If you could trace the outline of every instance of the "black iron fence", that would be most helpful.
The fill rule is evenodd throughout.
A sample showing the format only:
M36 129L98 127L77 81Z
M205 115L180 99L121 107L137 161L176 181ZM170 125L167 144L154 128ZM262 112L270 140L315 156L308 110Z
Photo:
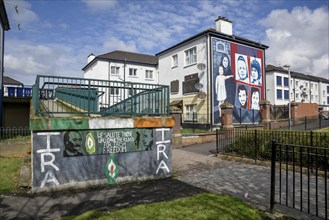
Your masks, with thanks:
M19 128L13 127L0 127L0 141L3 140L11 139L21 137L26 137L31 135L31 131L30 131L29 127L17 127Z
M317 147L323 145L318 138L314 146L306 145L289 144L274 140L271 143L271 197L270 203L271 211L274 211L275 204L283 205L324 219L328 219L328 174L329 160L328 156L329 150L327 141L325 147ZM316 137L310 136L311 140L315 141Z
M271 160L271 153L272 147L271 140L276 139L279 143L318 147L329 148L329 132L300 131L291 131L269 130L258 130L236 129L232 129L230 130L216 130L217 141L216 144L216 149L217 153L224 153L238 156L243 157L247 157L255 160Z

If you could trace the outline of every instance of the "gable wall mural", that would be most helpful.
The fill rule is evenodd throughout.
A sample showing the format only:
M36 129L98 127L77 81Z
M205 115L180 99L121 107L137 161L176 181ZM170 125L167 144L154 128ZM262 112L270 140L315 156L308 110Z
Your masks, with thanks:
M212 91L213 97L212 104L213 124L220 124L220 117L221 113L220 109L220 105L227 102L234 106L233 117L233 123L249 123L258 122L260 118L259 111L259 103L261 99L264 99L264 61L264 54L263 50L245 46L213 37L211 38L212 64Z

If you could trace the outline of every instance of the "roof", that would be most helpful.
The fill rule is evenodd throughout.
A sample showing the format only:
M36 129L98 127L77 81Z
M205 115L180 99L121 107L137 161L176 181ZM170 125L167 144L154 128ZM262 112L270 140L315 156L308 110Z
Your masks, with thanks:
M158 64L158 60L157 56L138 53L123 51L115 50L117 51L115 51L97 56L82 69L83 70L87 69L88 67L98 60L118 61L125 62L129 62L143 64L156 66Z
M208 35L221 38L224 39L229 40L233 42L240 43L245 45L254 47L266 50L264 49L270 48L266 45L262 44L259 42L252 41L238 36L233 35L229 35L221 33L212 28L209 28L181 42L175 45L156 54L156 56L162 55L163 54L174 49L183 45L189 43L194 40L200 37Z
M19 85L23 86L23 83L20 82L12 78L7 76L3 76L3 85Z
M329 83L329 79L328 81L327 79L315 76L293 71L290 71L291 75L292 78L296 78L306 80L312 81L319 82ZM288 70L280 66L276 66L268 64L265 68L265 72L279 72L288 74Z
M2 0L0 0L0 17L1 23L3 27L4 30L8 31L10 28L8 17L6 11L5 4L4 6L4 1Z

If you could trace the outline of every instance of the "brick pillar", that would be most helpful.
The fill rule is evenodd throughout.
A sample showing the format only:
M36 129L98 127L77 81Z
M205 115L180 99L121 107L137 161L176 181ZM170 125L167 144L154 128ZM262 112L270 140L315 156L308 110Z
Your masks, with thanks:
M291 121L292 125L294 125L296 120L298 117L298 103L294 102L291 102Z
M176 110L172 111L171 110L171 115L175 120L176 124L172 129L173 133L172 136L172 140L173 148L181 148L182 146L182 142L181 127L182 129L181 125L182 111Z
M271 123L270 114L270 103L264 102L265 103L260 103L260 113L261 121L265 129L270 129L270 121Z
M222 105L220 106L221 110L221 123L224 129L228 129L233 128L233 110L234 106L229 105Z

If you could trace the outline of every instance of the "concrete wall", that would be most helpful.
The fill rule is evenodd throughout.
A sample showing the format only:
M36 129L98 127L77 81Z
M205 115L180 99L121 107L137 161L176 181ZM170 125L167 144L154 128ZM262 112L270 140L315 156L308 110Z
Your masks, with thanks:
M31 129L33 129L32 146L32 191L36 192L70 188L74 188L85 187L89 185L109 184L167 177L172 175L172 128L175 124L174 119L169 117L151 118L66 118L35 118L31 120Z

